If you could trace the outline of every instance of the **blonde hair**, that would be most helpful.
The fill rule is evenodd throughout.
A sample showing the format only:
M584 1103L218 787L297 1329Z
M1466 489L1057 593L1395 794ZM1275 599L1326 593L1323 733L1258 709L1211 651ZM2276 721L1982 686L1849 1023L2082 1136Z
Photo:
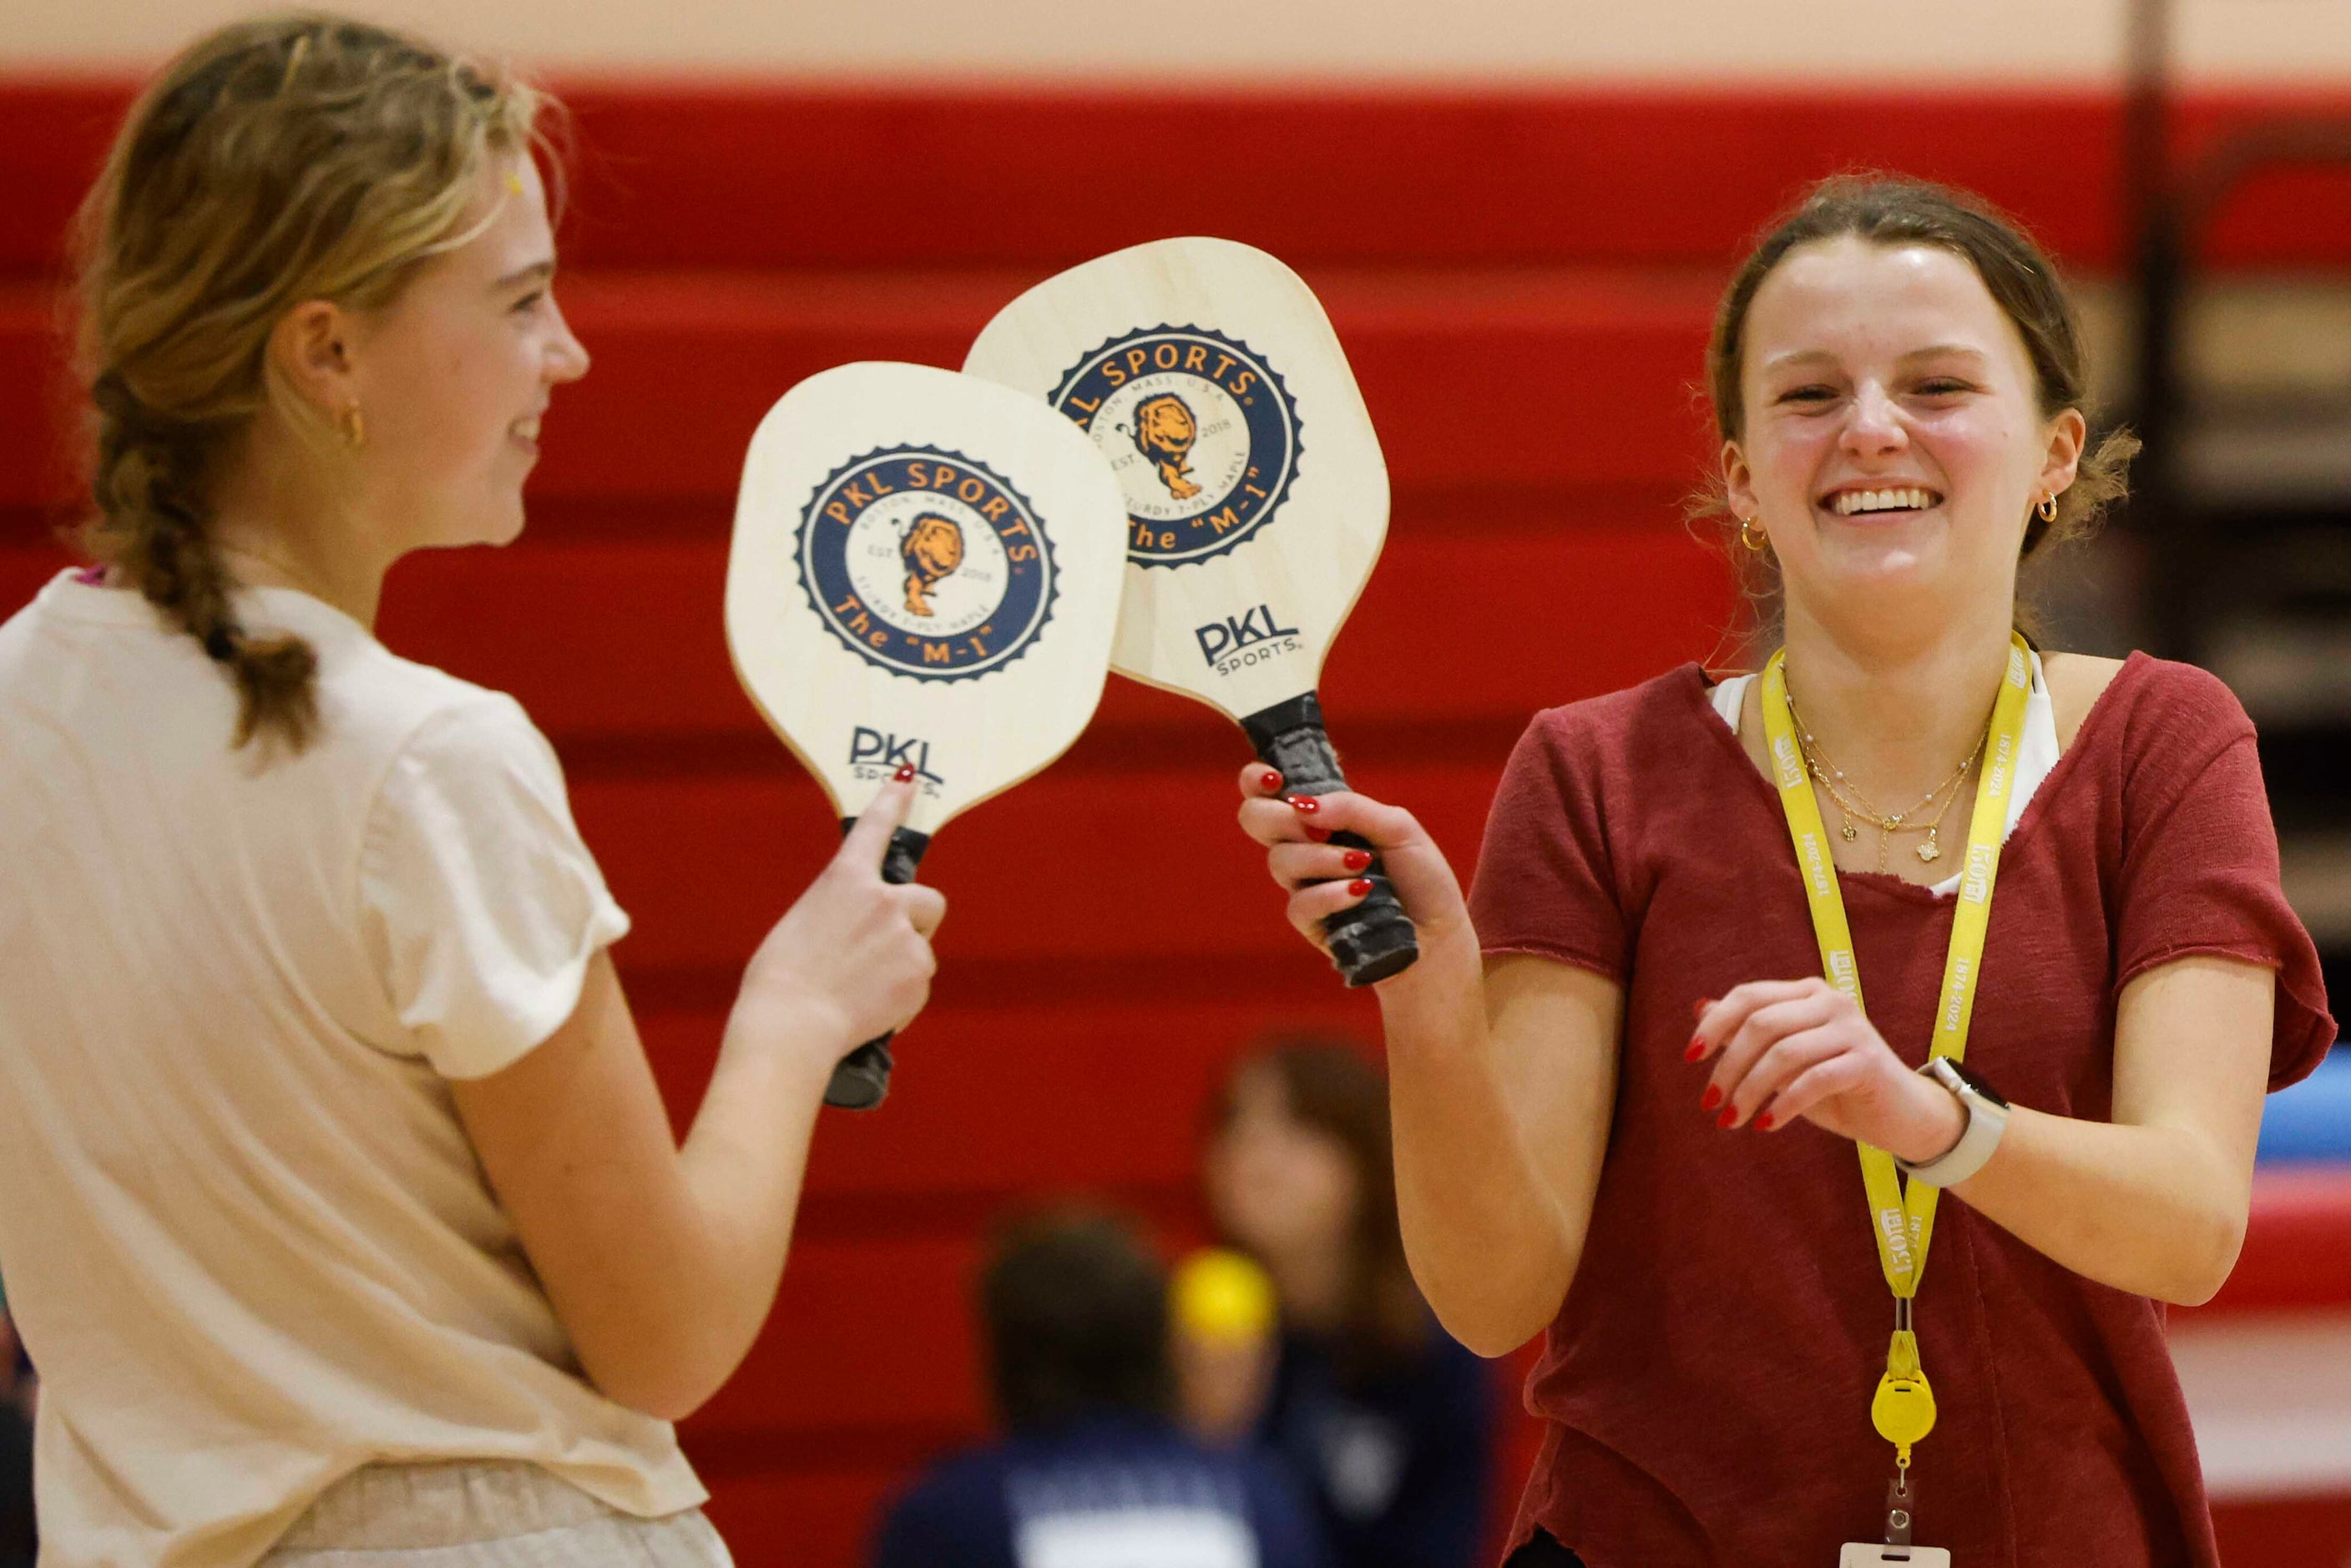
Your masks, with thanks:
M517 79L381 27L324 14L291 14L241 22L207 35L174 59L131 109L78 218L78 351L93 412L93 517L82 530L82 546L176 620L234 679L240 704L235 746L265 732L300 749L317 727L316 654L298 636L249 636L235 620L230 576L211 537L214 491L247 431L266 409L324 443L329 421L285 385L266 354L273 330L293 306L319 298L359 311L390 304L423 260L464 243L481 225L465 222L493 158L530 153L546 98Z

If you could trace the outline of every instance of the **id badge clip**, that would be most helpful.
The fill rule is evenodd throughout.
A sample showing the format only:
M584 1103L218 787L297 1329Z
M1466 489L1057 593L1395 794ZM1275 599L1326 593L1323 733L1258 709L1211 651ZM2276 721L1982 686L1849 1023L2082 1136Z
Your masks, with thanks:
M1888 1487L1886 1511L1886 1535L1884 1543L1846 1543L1841 1550L1839 1568L1948 1568L1952 1561L1949 1550L1911 1544L1914 1499L1905 1469Z

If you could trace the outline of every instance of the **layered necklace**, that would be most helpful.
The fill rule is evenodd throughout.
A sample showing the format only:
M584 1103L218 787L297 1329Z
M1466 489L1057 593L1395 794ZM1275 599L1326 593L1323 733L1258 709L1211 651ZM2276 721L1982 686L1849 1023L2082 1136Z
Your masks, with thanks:
M1858 841L1856 820L1865 821L1879 831L1878 872L1888 872L1890 841L1895 833L1917 831L1920 816L1940 798L1942 804L1924 828L1926 836L1914 851L1920 862L1930 863L1940 858L1939 830L1959 791L1959 786L1981 756L1985 742L1982 737L1954 771L1903 812L1888 812L1865 799L1845 775L1826 755L1802 718L1791 692L1788 706L1798 743L1809 773L1839 807L1842 819L1840 836L1848 842Z

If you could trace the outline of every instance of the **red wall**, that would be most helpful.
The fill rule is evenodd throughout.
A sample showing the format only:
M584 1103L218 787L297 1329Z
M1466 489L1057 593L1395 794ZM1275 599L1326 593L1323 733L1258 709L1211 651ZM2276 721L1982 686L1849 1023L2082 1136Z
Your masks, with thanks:
M2105 98L2014 94L1133 97L581 89L563 297L597 366L549 415L528 538L509 551L417 558L396 573L381 630L392 648L519 695L564 754L581 824L638 926L618 953L674 1111L695 1103L739 963L832 844L822 802L737 693L720 637L720 580L737 464L758 413L797 378L852 357L953 363L992 309L1053 267L1128 242L1193 231L1256 241L1299 265L1330 306L1386 444L1397 497L1388 554L1329 666L1323 693L1356 779L1417 810L1467 873L1496 770L1529 713L1713 653L1734 610L1722 571L1677 515L1710 447L1694 392L1713 295L1742 237L1808 179L1844 167L1889 166L1970 183L2022 213L2075 267L2117 263L2116 106ZM826 1117L796 1251L771 1327L737 1380L686 1429L742 1563L849 1563L883 1487L983 1420L966 1318L967 1280L984 1220L1024 1196L1080 1187L1128 1200L1177 1241L1198 1231L1191 1174L1197 1106L1226 1057L1265 1025L1310 1019L1371 1030L1374 1014L1294 940L1231 816L1239 735L1180 700L1114 681L1092 731L1042 778L951 826L924 870L952 899L934 1007L904 1038L894 1094L879 1115ZM42 528L72 514L54 283L60 232L124 99L120 89L15 83L0 99L0 612L20 603L60 559ZM2215 242L2230 266L2295 266L2351 260L2351 218L2283 177L2248 193ZM2281 105L2212 100L2189 106L2189 142Z

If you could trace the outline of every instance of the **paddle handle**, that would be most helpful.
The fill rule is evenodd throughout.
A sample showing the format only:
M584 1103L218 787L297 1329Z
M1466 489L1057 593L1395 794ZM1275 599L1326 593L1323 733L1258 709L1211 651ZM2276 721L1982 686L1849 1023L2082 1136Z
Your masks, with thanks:
M1377 856L1361 875L1372 883L1372 891L1358 903L1325 919L1323 928L1331 956L1351 988L1384 980L1409 967L1418 956L1416 929L1399 902ZM1346 789L1346 781L1326 731L1317 694L1310 692L1242 718L1241 723L1261 759L1281 774L1285 795L1317 796ZM1330 837L1332 843L1366 850L1374 847L1354 832L1338 831Z
M889 1045L895 1032L892 1031L862 1043L835 1065L823 1101L828 1105L854 1110L876 1109L886 1097L893 1064ZM929 835L901 827L893 831L881 867L883 881L893 885L912 883L929 841ZM855 818L841 822L844 835L855 825Z

